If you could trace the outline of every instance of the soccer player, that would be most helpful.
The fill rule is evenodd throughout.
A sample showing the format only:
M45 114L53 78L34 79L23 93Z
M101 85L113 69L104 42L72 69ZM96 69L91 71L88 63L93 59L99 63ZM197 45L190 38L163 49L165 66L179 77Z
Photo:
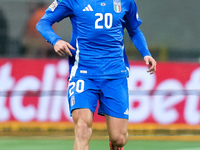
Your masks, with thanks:
M75 137L74 150L89 150L89 143L92 133L92 123L93 115L99 100L98 114L105 116L106 120L111 150L122 150L128 139L128 126L129 108L128 93L127 78L129 74L127 66L128 66L127 59L124 48L123 40L124 32L124 28L126 28L132 41L143 57L146 64L149 67L147 71L152 75L156 70L156 62L152 57L150 53L144 36L138 26L142 23L138 16L136 4L133 0L55 0L47 9L45 14L37 24L37 28L44 38L54 46L55 52L62 56L69 54L69 71L70 75L69 79L68 98L70 110L75 126ZM73 31L70 44L63 40L54 32L51 26L56 22L60 21L68 17L70 18L73 29Z

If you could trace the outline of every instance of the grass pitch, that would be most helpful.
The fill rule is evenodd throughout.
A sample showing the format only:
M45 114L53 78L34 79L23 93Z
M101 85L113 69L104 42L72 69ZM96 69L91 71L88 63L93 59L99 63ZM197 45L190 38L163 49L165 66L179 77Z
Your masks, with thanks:
M27 138L29 139L21 138L11 138L5 137L7 138L0 138L0 149L3 150L73 150L73 146L74 142L73 140L65 139L55 139L35 138ZM124 148L124 150L175 150L200 150L200 142L198 141L170 141L170 139L168 140L163 141L145 140L130 140ZM109 150L109 147L108 140L98 140L92 139L90 143L90 150Z

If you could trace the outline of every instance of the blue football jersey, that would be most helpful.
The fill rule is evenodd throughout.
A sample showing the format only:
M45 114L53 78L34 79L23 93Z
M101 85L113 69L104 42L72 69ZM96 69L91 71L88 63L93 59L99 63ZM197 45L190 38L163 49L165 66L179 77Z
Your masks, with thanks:
M73 57L69 57L70 77L103 78L111 79L113 78L128 77L128 68L127 70L128 63L124 48L123 35L124 37L124 28L126 28L131 36L131 32L137 29L142 22L138 17L137 8L134 0L55 0L46 11L46 13L41 20L46 20L50 21L51 26L54 22L58 22L65 18L69 17L70 18L73 30L70 44L77 50L71 50ZM46 39L48 41L54 45L57 41L61 39L58 35L45 33L45 27L44 30L40 31Z

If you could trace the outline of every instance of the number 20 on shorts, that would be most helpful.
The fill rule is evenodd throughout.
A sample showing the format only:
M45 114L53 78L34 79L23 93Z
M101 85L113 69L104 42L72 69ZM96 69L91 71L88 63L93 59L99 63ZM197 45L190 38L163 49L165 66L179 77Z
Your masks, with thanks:
M69 96L73 95L74 94L74 90L72 89L77 88L75 90L77 91L75 92L82 93L84 90L84 83L85 85L84 80L79 80L76 82L71 82L69 85Z

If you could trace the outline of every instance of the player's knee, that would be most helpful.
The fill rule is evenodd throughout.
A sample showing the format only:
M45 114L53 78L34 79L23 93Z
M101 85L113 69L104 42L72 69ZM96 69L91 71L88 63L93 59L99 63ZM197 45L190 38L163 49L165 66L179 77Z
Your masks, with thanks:
M110 139L113 145L117 146L118 147L122 147L127 143L128 139L128 133L123 133L125 134L118 134L117 136L117 134L114 136L110 137Z
M78 122L75 126L75 133L77 138L81 140L82 138L82 140L87 139L91 136L92 132L92 126L90 124L83 122Z

